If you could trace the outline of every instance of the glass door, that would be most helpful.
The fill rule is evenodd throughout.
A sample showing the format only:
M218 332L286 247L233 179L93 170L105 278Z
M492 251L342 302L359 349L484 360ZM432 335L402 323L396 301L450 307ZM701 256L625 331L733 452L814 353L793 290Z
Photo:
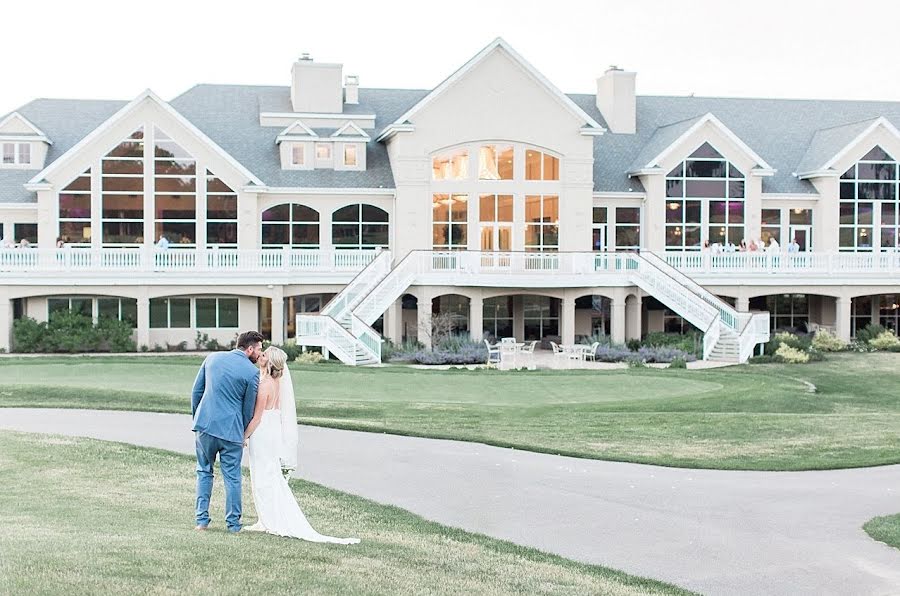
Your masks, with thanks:
M812 238L810 225L791 225L789 229L789 243L795 241L799 247L798 251L803 252L812 251L811 242Z

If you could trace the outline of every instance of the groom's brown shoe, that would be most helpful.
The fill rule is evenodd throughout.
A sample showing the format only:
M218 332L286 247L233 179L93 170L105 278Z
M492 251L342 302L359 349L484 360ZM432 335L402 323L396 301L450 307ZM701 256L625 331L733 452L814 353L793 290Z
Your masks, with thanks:
M208 528L208 526L204 525L198 525L195 527L195 531L206 531Z

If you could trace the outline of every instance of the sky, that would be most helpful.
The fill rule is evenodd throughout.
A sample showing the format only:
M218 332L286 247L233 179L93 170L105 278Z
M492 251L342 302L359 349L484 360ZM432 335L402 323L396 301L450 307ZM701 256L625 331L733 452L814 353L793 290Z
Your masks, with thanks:
M594 93L596 78L612 64L636 72L639 95L665 95L900 100L900 1L762 0L751 1L663 0L576 1L570 0L332 1L130 0L3 3L0 115L38 97L130 100L148 87L170 100L196 83L290 85L290 64L306 51L318 62L343 62L345 74L358 74L361 87L433 88L499 35L559 88L568 93Z

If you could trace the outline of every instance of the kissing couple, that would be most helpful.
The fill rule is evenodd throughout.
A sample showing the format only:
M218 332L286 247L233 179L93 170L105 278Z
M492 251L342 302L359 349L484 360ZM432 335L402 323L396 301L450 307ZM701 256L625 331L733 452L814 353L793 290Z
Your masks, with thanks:
M290 470L296 469L298 437L294 391L284 351L274 346L262 350L263 336L254 330L239 335L235 350L210 354L200 367L192 392L192 411L197 457L196 530L206 530L210 522L208 509L213 482L213 466L218 456L225 487L226 524L229 532L241 532L241 464L243 447L248 447L252 496L259 520L247 531L258 531L315 542L354 544L360 541L355 538L336 538L319 534L309 525L286 480Z

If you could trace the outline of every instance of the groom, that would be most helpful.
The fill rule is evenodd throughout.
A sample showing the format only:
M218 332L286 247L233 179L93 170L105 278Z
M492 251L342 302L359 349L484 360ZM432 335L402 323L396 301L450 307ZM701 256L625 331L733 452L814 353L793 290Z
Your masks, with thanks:
M248 331L239 336L235 350L210 354L201 366L193 387L192 396L193 429L195 436L197 463L196 530L206 530L210 521L208 510L213 481L213 466L218 454L226 492L226 521L229 532L239 532L241 528L241 463L245 430L253 415L259 382L259 370L255 365L261 353L263 336L255 331Z

